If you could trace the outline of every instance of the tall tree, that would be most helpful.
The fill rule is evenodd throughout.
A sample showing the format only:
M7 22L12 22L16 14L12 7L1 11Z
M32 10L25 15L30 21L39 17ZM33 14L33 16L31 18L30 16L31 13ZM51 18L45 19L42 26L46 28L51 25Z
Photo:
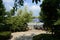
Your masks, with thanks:
M0 23L2 23L4 19L5 13L5 9L3 3L3 2L4 1L0 0Z
M2 26L5 22L5 16L4 18L5 14L5 10L4 5L2 0L0 0L0 28L2 28L2 27L1 24ZM2 29L2 30L3 30L4 29Z
M40 15L45 24L44 27L45 25L48 29L48 27L52 29L52 31L53 33L53 29L57 29L53 26L58 19L59 19L59 16L60 12L58 15L58 11L60 8L60 0L56 1L58 0L44 0L42 4L41 5L41 11Z

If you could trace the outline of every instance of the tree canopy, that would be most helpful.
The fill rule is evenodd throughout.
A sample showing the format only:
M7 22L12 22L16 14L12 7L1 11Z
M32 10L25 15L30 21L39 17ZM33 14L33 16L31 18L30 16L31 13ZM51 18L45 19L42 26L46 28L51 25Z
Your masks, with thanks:
M5 14L5 8L3 4L3 2L4 1L0 0L0 23L3 23L4 18Z
M5 14L6 14L4 5L2 0L0 0L0 31L4 30L3 29L3 25L5 25Z
M40 17L44 22L44 29L46 26L47 29L50 28L52 32L53 35L53 31L55 35L59 35L58 33L60 33L59 29L60 31L59 27L60 29L60 10L59 12L60 8L60 0L56 1L58 0L44 0L42 4L41 5L41 10ZM57 37L59 36L55 36Z
M60 0L56 1L58 0L52 0L54 1L50 0L46 1L48 0L44 0L41 6L41 14L42 18L44 21L46 25L54 25L54 22L56 22L58 18L58 13L57 9L59 9L60 7L59 8Z
M23 29L24 27L26 28L28 27L25 27L25 24L27 25L28 22L32 21L32 11L28 11L26 7L22 10L23 9L19 9L18 8L17 13L14 17L12 14L13 10L10 11L7 15L6 24L11 25L11 27L13 30L14 32L16 29L20 30L22 26Z

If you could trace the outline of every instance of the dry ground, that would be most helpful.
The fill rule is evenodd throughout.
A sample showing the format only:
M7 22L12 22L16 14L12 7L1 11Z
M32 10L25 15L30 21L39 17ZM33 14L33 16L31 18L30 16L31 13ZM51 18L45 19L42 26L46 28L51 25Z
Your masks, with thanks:
M11 34L13 37L9 40L15 40L15 38L22 36L32 36L30 35L34 36L39 34L46 33L46 31L40 30L28 30L30 31L20 32L16 32Z

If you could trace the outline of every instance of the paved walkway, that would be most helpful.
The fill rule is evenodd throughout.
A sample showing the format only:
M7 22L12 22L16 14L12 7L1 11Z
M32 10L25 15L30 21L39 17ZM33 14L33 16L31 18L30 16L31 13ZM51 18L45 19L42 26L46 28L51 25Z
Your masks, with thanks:
M14 37L11 38L11 40L32 40L33 36L44 33L46 33L46 31L38 30L28 30L30 31L22 32L17 32L10 34Z

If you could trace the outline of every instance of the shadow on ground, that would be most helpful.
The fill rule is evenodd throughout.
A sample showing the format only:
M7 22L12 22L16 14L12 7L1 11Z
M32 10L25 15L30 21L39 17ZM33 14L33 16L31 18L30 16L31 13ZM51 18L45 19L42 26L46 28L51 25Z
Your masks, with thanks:
M25 35L14 38L14 40L32 40L33 39L33 35L34 36L36 35L34 34L27 36L24 34Z
M39 34L41 35L37 35L33 37L33 40L60 40L60 38L58 38L51 34Z

